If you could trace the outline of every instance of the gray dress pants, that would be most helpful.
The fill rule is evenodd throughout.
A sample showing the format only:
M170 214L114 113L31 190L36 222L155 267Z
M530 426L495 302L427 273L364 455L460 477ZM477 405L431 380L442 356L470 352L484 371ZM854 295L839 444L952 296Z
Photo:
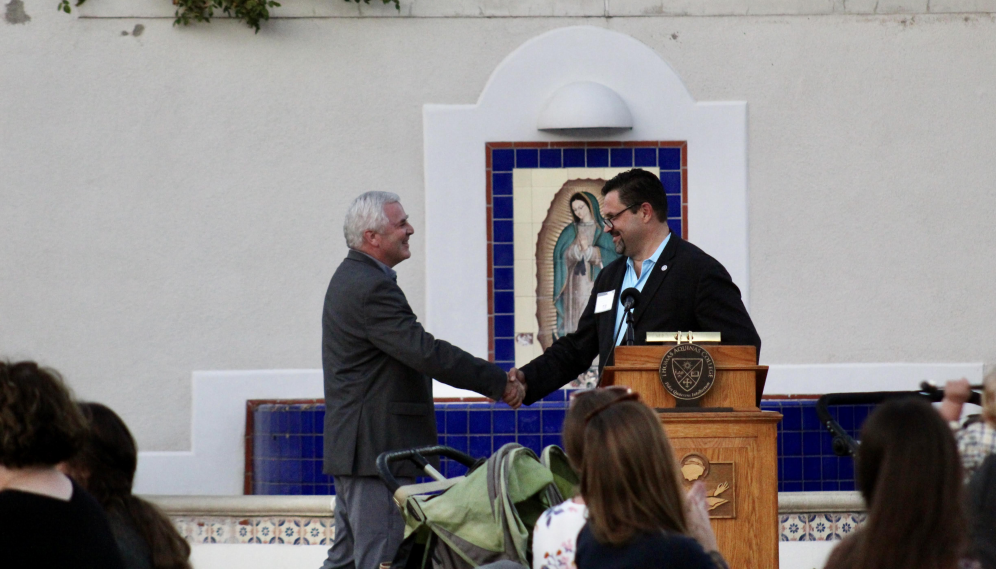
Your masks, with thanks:
M378 569L380 563L392 561L403 539L405 523L393 499L392 494L380 478L368 476L334 476L336 495L334 514L335 534L333 544L321 569ZM398 481L403 485L414 484L415 478L398 477Z

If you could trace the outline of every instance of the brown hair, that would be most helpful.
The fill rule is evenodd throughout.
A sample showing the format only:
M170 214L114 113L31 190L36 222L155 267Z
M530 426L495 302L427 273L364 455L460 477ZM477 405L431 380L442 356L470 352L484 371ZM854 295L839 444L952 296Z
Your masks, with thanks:
M86 423L72 399L59 374L54 370L40 367L33 360L13 363L0 362L0 464L9 468L19 468L35 466L53 466L73 456L80 448L86 434Z
M856 482L868 506L868 519L866 525L834 551L826 567L853 567L883 569L915 567L919 569L953 569L964 550L967 527L962 508L962 478L961 463L951 431L931 405L916 397L906 397L885 402L868 418L862 430L860 446L856 458Z
M619 202L630 207L644 203L650 204L658 220L663 223L667 223L668 213L668 205L664 186L658 177L651 172L637 168L622 172L606 182L601 191L603 197L614 191L619 192Z
M112 409L98 403L80 403L79 408L90 423L90 433L80 453L66 465L68 473L90 492L109 514L116 515L135 529L148 545L151 556L152 566L156 569L189 569L190 546L177 531L168 518L154 505L133 495L132 485L137 463L137 446L126 425Z
M571 401L569 409L564 420L562 438L564 449L571 465L575 470L580 472L584 456L584 434L586 423L585 419L588 414L599 407L612 401L622 395L612 390L602 389L592 389L585 391L579 391Z
M582 459L580 490L589 511L589 526L598 542L616 545L626 544L638 533L664 531L687 534L683 509L684 499L673 451L656 414L640 401L625 400L608 406L590 417L584 431L583 448L599 449L598 460Z

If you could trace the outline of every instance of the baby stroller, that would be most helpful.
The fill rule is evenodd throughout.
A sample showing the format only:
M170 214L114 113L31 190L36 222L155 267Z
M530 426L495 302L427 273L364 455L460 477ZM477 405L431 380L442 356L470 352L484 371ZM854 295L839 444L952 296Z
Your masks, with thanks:
M559 447L546 447L542 462L532 450L512 442L503 446L489 458L479 460L450 447L434 446L382 453L376 462L381 478L392 492L406 522L405 538L392 563L392 569L463 569L503 560L510 560L529 566L531 558L531 533L536 521L545 509L558 504L573 493L577 480ZM412 461L434 480L402 487L391 473L391 464L400 461ZM431 466L427 457L440 456L455 460L470 469L466 475L447 479Z

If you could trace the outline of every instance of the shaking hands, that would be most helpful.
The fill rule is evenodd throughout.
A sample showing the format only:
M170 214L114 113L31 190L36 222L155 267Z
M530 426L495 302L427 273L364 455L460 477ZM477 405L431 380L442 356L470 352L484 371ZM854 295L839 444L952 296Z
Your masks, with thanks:
M507 404L514 409L520 407L525 396L526 390L526 386L524 374L519 370L514 367L507 372L508 380L502 399Z

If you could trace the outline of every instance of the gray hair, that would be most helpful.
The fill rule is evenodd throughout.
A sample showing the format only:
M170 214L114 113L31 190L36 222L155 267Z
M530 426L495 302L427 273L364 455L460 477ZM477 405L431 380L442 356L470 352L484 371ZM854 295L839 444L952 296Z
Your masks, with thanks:
M369 191L357 197L352 203L346 213L343 229L348 248L357 249L363 244L363 233L368 230L380 232L388 225L389 221L384 211L385 204L394 203L400 203L400 197L395 193L379 191Z

